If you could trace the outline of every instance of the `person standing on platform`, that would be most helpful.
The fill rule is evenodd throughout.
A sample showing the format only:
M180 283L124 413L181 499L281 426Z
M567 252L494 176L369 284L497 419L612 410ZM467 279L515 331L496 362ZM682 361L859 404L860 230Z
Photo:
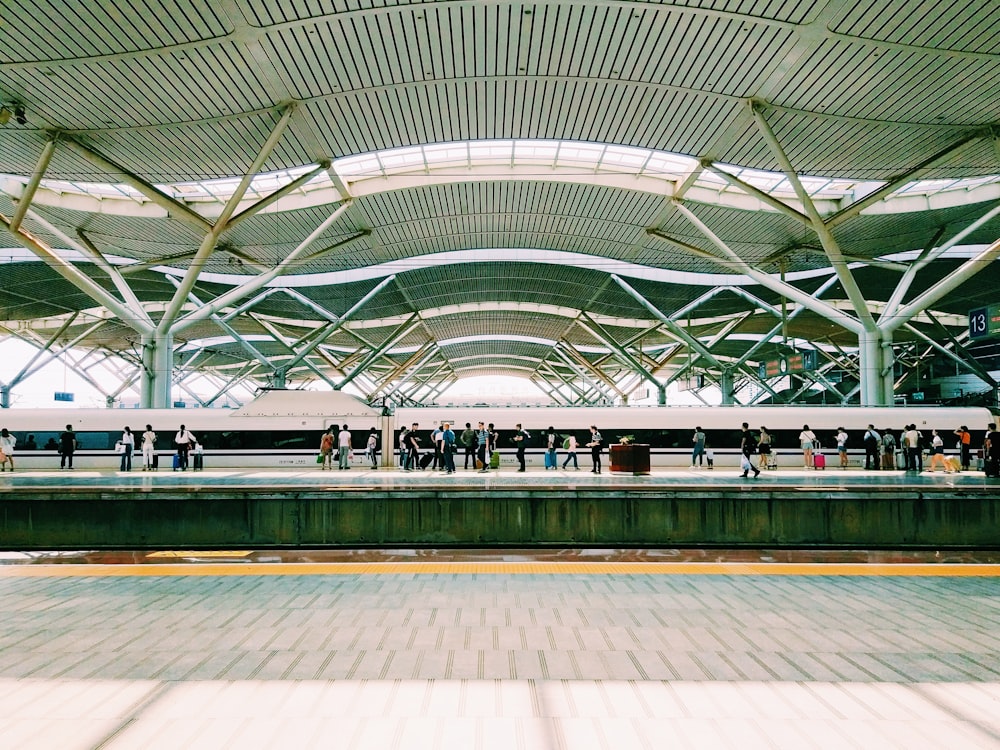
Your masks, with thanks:
M905 439L907 444L908 462L907 468L912 471L923 472L922 445L923 438L921 434L917 429L915 424L911 424L907 428Z
M120 472L131 471L132 465L132 455L134 451L135 443L135 439L130 427L125 426L124 430L119 442L121 450Z
M487 431L489 435L488 454L490 457L490 468L499 468L500 455L498 449L499 445L500 433L495 428L494 423L489 423L487 426ZM496 467L493 467L493 454L497 453Z
M865 470L879 470L880 466L880 462L879 457L881 441L881 436L877 431L872 424L869 424L863 438L866 456L865 459Z
M465 423L465 430L461 433L460 440L463 447L465 456L464 469L469 470L470 462L475 469L477 446L476 431L472 429L471 423Z
M64 432L60 434L59 442L60 464L60 469L73 469L73 456L77 447L76 435L71 425L67 424Z
M601 454L603 441L603 437L594 424L590 426L591 433L589 442L586 445L591 448L593 467L590 473L601 474Z
M401 430L398 440L399 462L399 467L405 469L406 467L408 452L406 438L408 431L404 425Z
M143 456L143 471L149 471L154 470L155 441L157 437L150 424L146 424L146 429L142 436L141 448Z
M692 469L696 467L696 463L700 466L704 466L704 456L706 437L700 426L696 426L692 439L693 447L692 451L691 466Z
M527 440L530 439L530 434L526 431L522 429L522 426L519 422L516 426L516 431L513 439L516 444L516 457L519 464L518 472L526 472L525 456L525 452Z
M373 427L370 430L366 446L366 454L371 463L371 468L376 471L378 467L377 459L378 451L378 432L377 428Z
M444 469L441 440L442 426L438 425L432 432L431 439L434 452L431 466L431 470Z
M958 446L960 450L962 471L969 471L971 464L971 435L964 424L957 430L953 433L958 437Z
M406 434L407 456L406 462L404 468L405 471L411 471L415 469L420 469L419 460L419 438L417 434L418 423L413 423L410 430Z
M885 429L882 434L881 444L882 454L882 470L895 470L895 462L896 440L890 429Z
M547 445L546 448L546 458L545 467L547 471L550 468L554 470L558 469L558 464L557 451L558 447L557 442L558 437L554 430L554 426L549 426L546 436Z
M562 465L563 470L567 468L568 463L572 460L574 464L574 469L579 471L578 459L577 455L578 443L576 436L572 433L565 439L564 446L567 451L566 458Z
M338 435L338 448L339 470L350 470L350 455L352 450L351 437L352 437L347 424L344 424Z
M456 450L456 437L448 422L443 422L441 432L441 450L444 469L448 475L455 473L454 455Z
M477 434L477 460L480 464L479 469L480 473L484 473L488 471L489 452L489 433L483 422L479 422Z
M331 425L321 438L320 448L321 466L321 470L332 470L332 459L336 438L335 432L339 431L337 425Z
M6 464L10 463L10 471L14 472L14 451L17 440L16 436L10 433L6 427L0 430L0 471L6 470Z
M849 436L844 427L838 427L838 431L835 437L839 459L840 467L843 469L847 469L849 464L846 444Z
M765 426L761 426L758 444L758 453L759 455L758 468L763 469L771 468L771 445L772 439ZM776 468L776 462L773 467Z
M803 452L804 468L813 468L813 451L817 446L817 439L815 434L806 423L799 435L800 445Z
M189 452L192 446L197 442L195 436L182 424L175 435L174 442L176 446L178 459L178 467L174 468L175 472L179 468L184 472L188 467L188 462Z
M987 477L994 478L1000 478L1000 431L998 431L996 424L991 424L987 426L986 436L983 444L984 466L984 472Z

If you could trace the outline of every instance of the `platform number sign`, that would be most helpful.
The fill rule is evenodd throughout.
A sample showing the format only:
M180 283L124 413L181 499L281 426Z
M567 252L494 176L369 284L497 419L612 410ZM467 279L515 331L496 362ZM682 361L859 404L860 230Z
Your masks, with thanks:
M969 316L969 327L970 339L983 338L987 337L1000 336L1000 305L995 306L980 308L970 311Z

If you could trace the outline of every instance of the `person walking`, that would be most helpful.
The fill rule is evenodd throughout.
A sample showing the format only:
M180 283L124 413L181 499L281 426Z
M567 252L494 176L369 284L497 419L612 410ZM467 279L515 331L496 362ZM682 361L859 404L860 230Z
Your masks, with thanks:
M0 471L5 471L7 462L10 464L10 471L14 472L14 451L18 438L9 432L7 428L2 428L0 431Z
M145 432L141 435L141 448L143 456L143 471L154 471L155 445L157 437L150 424L147 424Z
M60 434L59 442L60 464L60 469L73 470L73 457L78 444L76 438L72 425L67 424L64 432Z
M176 471L178 467L181 471L186 471L188 464L189 451L197 442L195 436L182 424L179 429L174 438L174 442L176 446L178 459L178 466L173 469Z
M565 469L570 461L571 459L573 461L575 470L579 470L578 458L577 454L578 446L578 442L575 434L571 434L565 439L564 446L567 451L566 458L561 467Z
M817 439L815 433L809 427L806 423L799 435L800 444L803 454L804 468L813 468L813 452L817 445Z
M757 452L757 447L758 443L755 437L749 428L748 423L744 422L742 425L741 446L740 444L742 477L747 478L750 471L753 471L755 479L760 473L760 469L752 464L751 456Z
M350 456L352 448L352 437L347 424L344 424L338 435L338 464L340 470L350 470Z
M468 471L471 463L473 468L475 468L477 448L477 432L471 428L471 423L465 423L465 430L461 433L460 440L463 447L465 456L464 469Z
M526 431L522 429L522 425L519 423L515 425L516 431L513 440L516 444L516 457L519 464L518 472L526 472L525 455L525 451L527 442L530 438L530 434Z
M971 435L964 424L959 429L954 431L954 435L958 436L958 446L960 450L962 471L969 471L971 464Z
M692 450L691 469L696 468L696 465L704 467L704 456L706 437L700 426L696 426L692 439L693 446Z
M441 440L442 446L441 450L444 469L447 474L451 474L455 473L454 455L456 451L456 437L448 422L442 423Z
M131 471L132 465L132 455L134 451L135 443L135 438L129 426L125 426L123 433L119 441L121 448L120 472Z
M947 468L944 462L944 445L943 438L939 435L937 430L933 428L931 441L930 460L928 471L933 472L936 466L940 465L941 470L946 472Z
M601 474L601 454L603 441L603 437L595 425L591 425L590 428L591 433L589 442L586 445L591 448L593 467L590 473Z
M865 461L865 470L879 470L880 466L880 462L879 457L881 441L881 436L877 431L872 424L869 424L863 438L866 456Z

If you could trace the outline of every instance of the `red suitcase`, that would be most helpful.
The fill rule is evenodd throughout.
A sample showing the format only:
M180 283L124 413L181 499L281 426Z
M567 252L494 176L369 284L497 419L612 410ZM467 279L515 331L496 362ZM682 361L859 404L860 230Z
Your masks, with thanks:
M814 468L817 470L825 470L826 466L825 454L817 453L813 455Z

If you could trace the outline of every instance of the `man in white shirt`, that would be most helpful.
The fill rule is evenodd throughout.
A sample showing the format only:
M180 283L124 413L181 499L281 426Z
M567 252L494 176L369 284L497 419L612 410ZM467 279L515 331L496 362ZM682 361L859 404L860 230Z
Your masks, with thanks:
M338 435L339 465L339 470L347 470L350 468L349 463L351 447L351 434L348 429L348 425L344 424Z

